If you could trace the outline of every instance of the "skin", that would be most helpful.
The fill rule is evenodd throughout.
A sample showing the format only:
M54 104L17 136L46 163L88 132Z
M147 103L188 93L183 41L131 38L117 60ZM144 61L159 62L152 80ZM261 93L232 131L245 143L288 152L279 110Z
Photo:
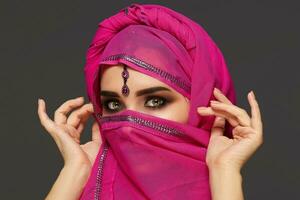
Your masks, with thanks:
M215 88L214 93L217 101L212 101L209 107L199 107L197 111L201 115L205 116L212 115L216 116L211 132L211 136L207 151L206 161L209 169L210 177L210 183L213 200L243 200L242 181L241 170L247 161L254 153L263 142L263 128L259 106L252 90L247 96L251 109L251 116L243 109L231 103L225 95L219 90ZM45 101L39 98L38 105L38 115L42 125L54 140L58 147L64 160L64 166L46 198L48 200L77 200L82 192L91 171L91 169L101 143L99 128L96 122L93 123L91 141L84 144L80 144L80 137L86 124L87 120L93 112L93 107L91 103L84 104L84 99L81 97L65 101L55 112L53 121L47 115ZM130 109L160 117L183 123L187 123L189 104L189 100L167 85L151 77L128 68L129 76L127 83L130 89L130 93L128 97L121 96L121 88L123 84L123 80L120 76L124 68L120 65L108 67L104 72L101 81L102 90L101 100L103 103L103 115L113 115L112 110L119 112L124 109ZM137 92L144 89L157 86L166 88L170 91L163 90L145 94L140 96L136 96ZM233 140L223 135L224 131L225 119L234 127L233 132ZM118 97L111 97L103 90L117 93ZM163 101L162 97L172 99L161 107L159 107ZM156 109L148 108L150 107L156 107ZM149 101L149 96L152 96Z
M101 82L101 89L102 93L101 97L101 101L109 105L108 109L104 106L103 112L103 116L112 115L109 111L114 110L120 111L125 109L129 109L137 111L159 117L175 121L182 123L187 123L189 107L189 100L166 84L152 77L139 72L130 68L126 68L129 73L129 77L126 83L130 90L129 96L125 96L121 94L121 89L124 83L123 79L121 75L123 68L120 64L116 66L110 67L105 69L102 75ZM160 90L155 92L149 93L142 95L136 96L137 92L143 89L154 87L163 87L169 90ZM102 91L108 91L117 93L118 97L114 99L107 94ZM158 107L163 101L163 97L168 99L170 102L163 107ZM150 96L159 96L156 98ZM110 103L106 103L109 99ZM153 99L146 99L148 97ZM113 82L110 80L114 80Z

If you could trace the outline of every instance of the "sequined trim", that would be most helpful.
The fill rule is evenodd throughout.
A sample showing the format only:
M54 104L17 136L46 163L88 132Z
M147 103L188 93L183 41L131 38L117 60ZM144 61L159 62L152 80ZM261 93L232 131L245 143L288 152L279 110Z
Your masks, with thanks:
M101 117L100 119L100 123L102 124L107 122L116 121L128 121L133 122L140 125L148 127L173 136L184 136L185 134L179 130L174 128L163 125L152 121L147 120L137 117L130 115L120 115L116 116L109 116Z
M102 185L103 175L103 168L104 162L106 158L107 155L108 147L107 143L102 144L104 145L102 153L100 157L99 162L97 174L96 181L96 187L94 197L95 200L100 200L101 198Z
M125 14L128 15L128 8L127 6L124 10Z
M180 79L165 71L152 65L141 60L133 56L124 54L115 54L117 55L112 55L102 59L102 61L109 61L114 60L123 59L132 63L147 70L157 74L166 79L177 85L183 89L188 93L190 93L191 89L191 88L190 84L185 82L186 81L180 80Z

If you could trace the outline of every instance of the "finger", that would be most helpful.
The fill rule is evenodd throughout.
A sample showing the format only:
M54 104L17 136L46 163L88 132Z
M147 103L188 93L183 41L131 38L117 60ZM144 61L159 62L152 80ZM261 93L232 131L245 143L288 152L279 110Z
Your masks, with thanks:
M80 123L77 129L78 137L80 139L81 134L83 131L85 127L85 124L84 123Z
M251 120L247 112L243 109L239 108L239 107L232 104L231 105L220 102L215 101L211 101L211 105L212 109L218 110L222 110L232 115L234 115L242 126L251 126Z
M202 115L203 116L215 115L221 117L223 117L234 127L239 125L239 122L236 117L224 111L220 110L214 110L210 107L198 107L198 113Z
M78 128L81 123L84 124L86 124L85 123L89 117L94 111L93 109L93 105L90 103L83 105L81 108L71 113L67 120L67 124L72 126L76 128Z
M254 92L252 90L248 95L248 100L251 107L251 123L253 128L260 131L261 133L262 125L260 110L259 106L255 98Z
M75 128L72 126L66 125L68 126L64 125L63 124L64 128L68 131L66 131L72 138L76 140L77 143L81 142L80 141L80 137L81 133L80 135L81 132L80 132Z
M99 126L97 122L95 121L92 126L92 140L95 141L101 142L101 139Z
M238 137L244 138L248 136L249 134L253 134L256 132L254 132L252 127L248 127L239 126L235 127L232 131L232 134L235 136L240 136Z
M54 130L55 129L55 125L53 121L51 120L47 114L46 109L45 101L43 99L39 99L38 102L38 114L41 124L46 130L53 138L56 142L57 138L57 137Z
M83 97L79 97L74 99L69 100L64 103L55 111L54 116L54 121L58 124L65 124L67 121L67 117L66 115L73 109L79 106L84 102L84 98Z
M228 104L232 104L232 103L222 92L222 91L217 88L214 88L214 89L213 93L217 100L219 100L221 102Z
M225 118L217 116L217 118L216 116L211 130L211 134L212 138L214 136L222 136L224 132L225 122Z

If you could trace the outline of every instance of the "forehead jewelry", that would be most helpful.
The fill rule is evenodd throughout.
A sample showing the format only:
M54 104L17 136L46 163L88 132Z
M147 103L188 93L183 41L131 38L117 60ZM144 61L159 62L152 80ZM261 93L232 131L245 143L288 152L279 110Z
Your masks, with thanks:
M126 84L128 77L129 79L129 74L127 70L127 66L125 65L124 64L122 75L124 81L124 85L122 87L122 93L124 96L128 96L129 94L129 89L127 85Z

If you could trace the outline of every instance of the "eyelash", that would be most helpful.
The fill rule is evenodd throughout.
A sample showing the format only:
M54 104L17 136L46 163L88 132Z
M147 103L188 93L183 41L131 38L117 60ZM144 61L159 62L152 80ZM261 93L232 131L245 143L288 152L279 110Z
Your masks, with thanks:
M149 96L145 98L145 102L144 106L152 110L160 109L166 106L170 102L172 102L167 98L166 98L158 96ZM119 111L122 107L122 105L121 104L121 108L115 109L110 109L109 104L109 103L113 102L117 102L120 106L120 103L118 99L114 98L109 98L111 99L104 100L103 104L104 110L110 113L114 113ZM156 100L157 98L159 102L163 101L162 102L160 105L156 106L147 106L148 101L152 100Z

